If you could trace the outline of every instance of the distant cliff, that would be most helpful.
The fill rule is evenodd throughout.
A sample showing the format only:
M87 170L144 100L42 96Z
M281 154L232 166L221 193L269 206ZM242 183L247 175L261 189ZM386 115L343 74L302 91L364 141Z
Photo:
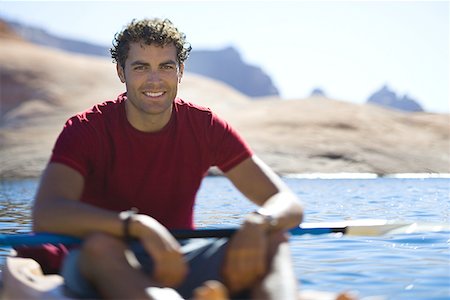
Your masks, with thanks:
M237 50L231 47L220 50L193 50L186 64L186 71L191 72L219 80L250 97L276 96L280 94L269 76L259 67L246 64L241 58ZM66 38L58 37L38 28L24 25L19 23L6 21L22 38L35 44L50 47L81 54L110 57L108 47Z
M278 89L274 85L270 77L259 67L248 65L243 62L239 53L234 47L229 47L222 50L213 51L215 50L193 51L187 63L186 68L187 71L206 76L227 83L241 92L252 97L258 97L279 95Z
M381 89L377 91L368 98L367 102L370 103L380 105L389 108L393 108L399 110L411 112L423 112L424 110L419 103L415 100L406 95L400 97L386 85L381 88Z

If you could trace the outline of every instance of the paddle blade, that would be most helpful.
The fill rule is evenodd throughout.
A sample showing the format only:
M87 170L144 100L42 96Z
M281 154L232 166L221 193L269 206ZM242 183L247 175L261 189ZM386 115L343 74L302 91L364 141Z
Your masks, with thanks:
M443 231L450 232L450 225L438 224L429 224L413 223L406 226L394 229L390 231L389 230L389 234L407 234L419 232L441 232Z
M319 235L321 231L325 234L327 229L330 233L340 233L352 236L379 236L387 234L396 234L420 232L427 232L450 231L450 226L439 224L427 224L411 223L390 221L382 219L364 219L362 220L352 220L336 222L306 223L300 226L299 234L301 234L302 230L317 231ZM294 229L294 234L298 230Z

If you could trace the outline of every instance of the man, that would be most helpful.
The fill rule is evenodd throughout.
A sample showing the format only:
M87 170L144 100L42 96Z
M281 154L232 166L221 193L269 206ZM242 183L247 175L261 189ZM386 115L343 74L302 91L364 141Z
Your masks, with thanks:
M117 74L126 87L126 92L113 101L107 101L69 119L56 143L49 163L42 177L33 209L34 230L67 234L84 238L83 248L73 251L66 259L63 273L70 287L87 297L98 295L104 298L167 298L177 292L184 297L192 297L192 291L205 280L221 280L232 297L248 296L257 299L293 299L297 297L296 280L292 269L285 231L300 224L302 217L302 208L297 198L268 167L255 156L236 131L208 109L176 98L178 85L182 79L185 61L191 48L185 41L185 37L169 20L145 19L140 21L133 21L121 32L116 35L111 54L117 65ZM200 184L209 167L217 165L231 181L248 199L261 206L260 210L246 216L242 225L230 241L216 240L177 241L170 233L170 229L193 228L193 204ZM127 243L133 238L140 243ZM128 211L136 207L140 213Z

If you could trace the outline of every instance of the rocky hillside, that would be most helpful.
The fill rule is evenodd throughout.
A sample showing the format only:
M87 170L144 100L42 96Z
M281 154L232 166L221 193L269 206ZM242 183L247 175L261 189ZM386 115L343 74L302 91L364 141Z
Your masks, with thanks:
M405 172L450 172L449 148L450 144L449 130L450 114L407 113L387 110L379 106L351 104L317 96L306 99L283 101L277 98L255 101L223 83L193 74L186 74L181 85L180 96L184 98L210 107L225 117L241 131L259 156L280 173L343 172L373 172L381 174ZM115 75L115 68L109 59L72 54L59 50L42 47L26 42L3 29L0 33L0 143L0 178L18 178L39 176L50 154L54 142L66 119L73 114L103 100L113 98L125 89Z

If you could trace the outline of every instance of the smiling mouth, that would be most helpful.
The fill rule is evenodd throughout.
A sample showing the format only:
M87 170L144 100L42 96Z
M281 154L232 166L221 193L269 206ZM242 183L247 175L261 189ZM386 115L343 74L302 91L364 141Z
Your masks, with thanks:
M165 92L143 92L143 93L145 96L154 98L162 96Z

